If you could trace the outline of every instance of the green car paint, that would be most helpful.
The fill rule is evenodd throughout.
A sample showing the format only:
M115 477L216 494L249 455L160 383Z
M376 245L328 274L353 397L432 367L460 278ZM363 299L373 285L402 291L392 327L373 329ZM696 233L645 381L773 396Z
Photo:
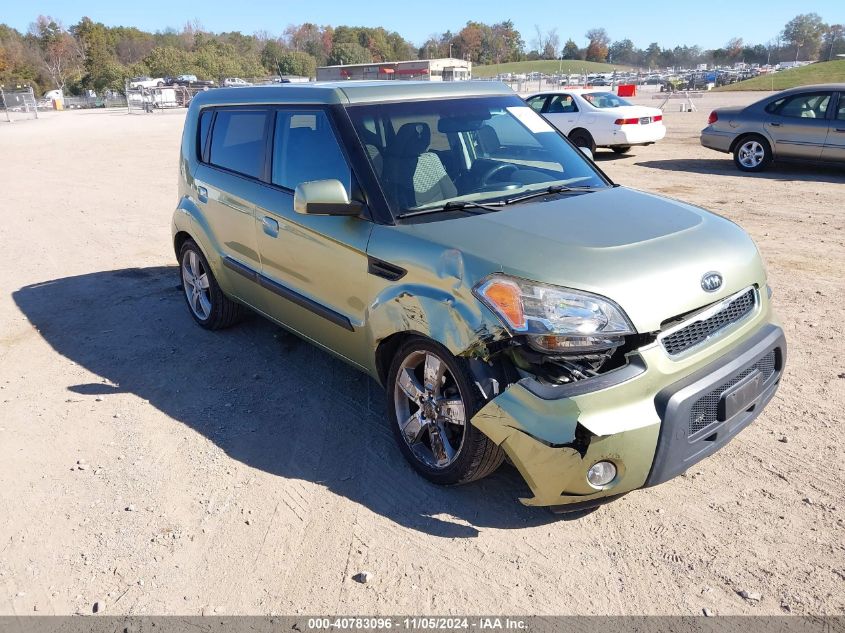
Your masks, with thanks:
M353 82L346 83L210 90L195 97L186 120L180 154L179 198L172 225L177 255L184 239L193 239L201 249L222 292L385 383L391 342L412 333L437 341L457 357L473 360L484 404L470 422L503 449L529 485L534 497L521 500L528 505L555 506L589 503L661 481L658 464L670 473L713 452L755 417L775 393L785 360L785 342L770 305L765 272L754 242L732 222L691 205L616 186L595 170L595 179L607 184L583 195L561 195L472 214L447 212L443 217L398 219L368 148L346 118L359 105L514 97L509 88L497 83ZM353 193L364 210L356 215L318 215L294 209L294 196L261 178L249 178L207 165L198 146L200 113L229 107L245 111L266 107L327 113L359 189ZM526 373L506 382L490 378L509 351L521 345L519 335L476 295L480 283L499 274L610 298L622 309L641 340L625 353L624 366L566 385L549 385ZM722 427L708 449L684 449L686 437L667 437L687 422L668 418L686 413L694 379L698 394L748 380L761 356L776 350L776 375L766 379L742 420ZM748 290L756 297L753 310L678 356L669 355L660 337L694 314ZM604 459L616 464L617 475L608 485L595 487L585 478L589 467ZM703 274L718 270L723 285L714 291L705 291ZM337 182L312 186L310 195L333 196ZM719 374L731 361L731 377ZM596 169L575 151L587 169Z

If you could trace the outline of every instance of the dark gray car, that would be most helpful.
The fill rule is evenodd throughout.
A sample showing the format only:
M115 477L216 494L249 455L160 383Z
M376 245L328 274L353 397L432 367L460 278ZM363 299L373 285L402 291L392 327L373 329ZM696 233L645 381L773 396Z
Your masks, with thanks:
M746 107L719 108L711 112L707 127L701 131L701 143L704 147L733 154L735 164L740 170L752 172L764 170L773 160L795 160L845 163L845 84L823 84L790 89L765 98Z

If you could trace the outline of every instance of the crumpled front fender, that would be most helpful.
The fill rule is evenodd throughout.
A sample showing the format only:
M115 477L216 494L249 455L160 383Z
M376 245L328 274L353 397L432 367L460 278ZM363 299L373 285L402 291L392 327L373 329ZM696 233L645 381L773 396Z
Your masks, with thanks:
M500 320L472 294L472 288L475 281L489 272L489 268L476 262L474 266L481 271L472 273L466 269L472 265L459 250L439 248L435 245L414 242L406 235L398 234L388 241L379 239L380 227L376 227L371 242L382 245L382 250L371 244L371 254L409 271L407 278L393 281L373 277L375 297L367 311L368 333L372 349L376 349L381 342L396 333L417 333L443 344L453 355L484 359L488 357L487 345L491 342L510 337Z
M583 414L577 397L549 401L538 398L519 383L515 383L485 405L472 419L472 423L505 451L532 491L534 497L521 499L522 503L533 506L549 506L569 504L625 493L640 487L645 483L653 460L660 426L659 422L605 436L596 436L580 423ZM607 459L613 461L618 467L617 479L604 489L596 489L587 482L586 472L594 463Z

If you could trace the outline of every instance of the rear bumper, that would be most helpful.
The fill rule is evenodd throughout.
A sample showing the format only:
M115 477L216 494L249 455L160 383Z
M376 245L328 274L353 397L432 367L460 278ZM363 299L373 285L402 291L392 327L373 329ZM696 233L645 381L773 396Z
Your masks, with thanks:
M704 147L718 151L728 153L731 151L731 145L735 137L735 134L717 131L708 126L708 127L702 130L700 137L700 144Z
M782 329L767 318L735 340L719 346L721 353L704 363L673 371L659 345L642 351L636 362L645 364L643 371L611 372L598 378L595 392L583 393L587 380L571 385L580 389L572 395L557 397L525 380L511 386L481 409L473 419L473 424L504 449L535 495L521 501L528 506L593 506L637 488L656 485L670 479L721 448L756 418L773 396L779 384L786 358L786 345ZM721 406L762 361L773 354L773 373L764 377L759 394L736 411ZM585 478L590 466L601 460L613 461L617 468L617 478L601 489L593 488ZM703 421L699 416L703 397L716 397L716 414ZM620 421L625 420L624 431L608 432Z
M647 125L632 125L624 126L614 130L610 133L607 145L612 146L627 146L651 144L661 140L666 136L666 127L662 124L656 123L652 123Z

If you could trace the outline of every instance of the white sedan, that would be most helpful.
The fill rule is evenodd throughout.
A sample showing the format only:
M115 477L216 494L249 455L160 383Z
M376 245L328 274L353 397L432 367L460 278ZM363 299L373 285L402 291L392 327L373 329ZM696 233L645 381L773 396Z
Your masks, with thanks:
M539 93L525 98L529 106L547 119L550 123L579 147L587 148L594 153L597 147L607 147L618 153L626 153L633 145L650 145L664 138L666 131L663 121L663 113L659 109L635 105L609 91L598 89L577 89Z

